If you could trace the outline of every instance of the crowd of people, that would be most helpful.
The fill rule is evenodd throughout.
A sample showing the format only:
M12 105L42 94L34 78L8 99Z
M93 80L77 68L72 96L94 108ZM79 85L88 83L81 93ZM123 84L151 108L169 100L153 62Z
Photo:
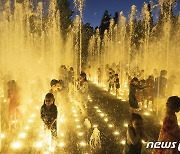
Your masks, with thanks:
M106 65L105 72L105 77L103 77L103 72L101 68L98 68L97 75L98 83L101 84L105 81L108 87L108 91L115 91L117 96L119 95L119 91L122 85L122 81L127 82L129 89L129 102L131 118L127 131L127 135L124 153L129 154L141 153L142 143L142 139L146 141L148 140L144 130L143 118L140 114L136 112L141 106L146 106L148 107L151 102L152 106L152 110L157 110L157 104L160 99L163 99L163 101L169 96L170 96L166 104L166 109L165 116L161 130L159 136L158 141L175 141L179 142L180 138L180 130L178 126L177 118L175 113L180 112L180 98L177 96L171 96L172 92L176 77L172 74L168 79L166 78L167 72L166 70L161 70L159 76L156 70L150 75L146 79L145 71L138 68L128 71L121 71L119 65L115 65L111 67L108 65ZM70 97L77 100L75 104L80 110L84 119L89 115L87 115L88 99L88 83L87 76L88 76L88 80L92 78L92 74L89 69L88 74L86 77L86 72L81 72L76 79L75 73L73 67L68 68L63 64L59 69L59 79L52 79L50 82L50 89L45 96L44 103L42 104L40 112L41 116L40 116L44 124L45 128L51 131L52 137L53 139L57 139L57 126L58 128L57 120L59 115L58 113L62 111L67 115L71 106L69 101ZM21 113L19 109L21 93L21 90L18 86L15 80L10 80L7 84L8 89L7 90L8 113L10 121L13 121L21 117ZM153 150L153 154L159 154L163 152L168 153L178 153L177 148L173 149L163 149ZM122 79L122 74L126 76Z

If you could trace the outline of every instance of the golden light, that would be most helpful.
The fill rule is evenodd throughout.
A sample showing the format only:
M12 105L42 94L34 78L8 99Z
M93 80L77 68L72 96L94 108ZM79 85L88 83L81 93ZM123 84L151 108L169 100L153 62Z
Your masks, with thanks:
M180 122L178 122L179 127L180 126Z
M78 144L80 144L80 146L85 147L86 146L86 142L82 141Z
M98 107L96 106L93 107L96 109L98 109Z
M104 113L100 113L100 116L103 117L105 116Z
M79 122L79 119L75 119L75 122Z
M98 113L101 113L101 110L97 110Z
M104 121L107 122L108 122L108 118L105 118Z
M13 120L12 123L14 124L18 122L18 120Z
M23 132L19 134L19 138L25 139L24 138L26 137L26 133L24 132Z
M97 128L98 126L99 125L95 124L94 123L93 128Z
M59 145L59 147L64 147L65 145L65 143L64 142L60 142Z
M128 127L128 123L124 123L123 127L124 125L124 127Z
M6 100L5 98L3 101L4 103L8 101Z
M30 128L27 124L24 129L27 130L31 129Z
M1 135L1 139L4 139L5 138L5 134L2 133Z
M76 113L77 111L73 109L73 111L72 109L73 113Z
M81 126L79 125L77 125L76 128L81 128Z
M36 114L32 114L31 117L34 118L36 117Z
M34 122L31 118L30 120L29 118L28 123L33 123Z
M120 144L125 145L126 143L125 139L124 141L123 139L120 143Z
M41 108L38 106L34 107L38 110Z
M34 147L38 148L42 148L43 146L43 142L41 141L39 141L35 143L34 146Z
M20 149L22 147L22 143L18 141L17 141L13 143L12 143L11 147L14 149Z
M151 113L147 112L142 113L147 116L150 116L150 114Z
M111 124L107 125L111 128L113 128L113 125Z
M112 134L116 135L116 136L120 134L119 131L116 131Z
M74 117L77 117L79 115L75 114L74 113Z
M63 137L64 137L64 133L61 133L60 136Z
M82 132L78 132L78 136L83 136L84 133Z

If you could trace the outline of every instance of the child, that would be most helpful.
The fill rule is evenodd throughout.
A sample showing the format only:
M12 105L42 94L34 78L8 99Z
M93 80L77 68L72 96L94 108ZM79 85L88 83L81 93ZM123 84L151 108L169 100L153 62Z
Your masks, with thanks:
M54 95L51 93L47 93L45 97L44 103L41 108L41 118L43 121L45 125L45 129L47 129L51 130L52 136L53 139L57 138L57 108L55 104L54 105L55 100Z
M114 81L116 89L116 95L118 98L119 92L119 90L120 86L118 74L115 74L115 80Z
M177 144L180 140L180 129L178 125L177 117L175 113L178 113L180 110L180 98L177 96L171 96L173 97L169 97L166 104L166 111L165 116L163 122L163 124L161 128L158 140L158 142L177 142ZM159 149L154 149L153 154L179 154L178 148L176 147L177 148Z
M53 94L56 100L57 92L57 88L56 84L58 83L58 80L54 79L52 79L50 83L51 89L48 91Z
M114 89L114 77L112 72L109 72L109 77L108 81L109 85L108 91L110 92L111 89L115 90Z
M126 143L124 150L124 154L141 154L142 144L142 140L148 141L147 140L147 138L144 132L143 121L143 117L142 119L141 115L134 113L132 113L131 118L131 120L127 130L127 134Z
M8 94L9 110L9 116L10 120L16 120L20 118L20 113L19 109L20 101L19 89L15 81L13 80L12 80L7 83L8 87Z
M137 78L133 78L130 83L129 99L129 101L130 109L134 110L139 108L138 103L136 96L136 93L137 89L141 89L138 87L138 79Z
M98 68L97 74L98 76L98 84L101 84L102 82L102 78L101 80L102 76L101 68Z

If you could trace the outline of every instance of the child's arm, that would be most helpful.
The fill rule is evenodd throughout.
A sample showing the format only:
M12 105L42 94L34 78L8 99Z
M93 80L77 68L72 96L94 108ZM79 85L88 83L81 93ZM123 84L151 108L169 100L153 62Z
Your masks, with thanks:
M135 136L133 132L129 127L127 131L127 136L131 143L131 144L136 145L138 142L140 138L140 133L136 133L136 134Z
M47 122L45 118L44 108L42 106L41 108L41 117L42 121L46 124L44 125L47 125Z

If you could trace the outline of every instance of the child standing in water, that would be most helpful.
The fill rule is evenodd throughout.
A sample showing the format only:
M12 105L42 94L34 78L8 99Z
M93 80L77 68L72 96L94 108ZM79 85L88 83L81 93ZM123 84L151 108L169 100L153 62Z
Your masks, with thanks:
M54 95L51 93L47 93L45 97L44 103L41 108L41 118L43 121L45 125L45 129L47 129L51 130L52 136L53 139L57 138L57 115L58 111L57 113L57 108L55 104L54 105L55 100Z
M20 101L19 89L15 81L13 80L12 80L7 83L8 87L8 94L9 110L9 119L12 120L16 120L20 118L20 113L19 109Z
M115 81L114 81L116 89L116 95L118 98L119 94L119 90L120 86L118 74L115 74Z
M124 150L124 154L141 154L142 144L142 140L148 141L147 140L147 138L144 132L143 121L143 117L142 119L141 115L134 113L132 113L131 118L131 120L127 130L127 134L126 143Z

